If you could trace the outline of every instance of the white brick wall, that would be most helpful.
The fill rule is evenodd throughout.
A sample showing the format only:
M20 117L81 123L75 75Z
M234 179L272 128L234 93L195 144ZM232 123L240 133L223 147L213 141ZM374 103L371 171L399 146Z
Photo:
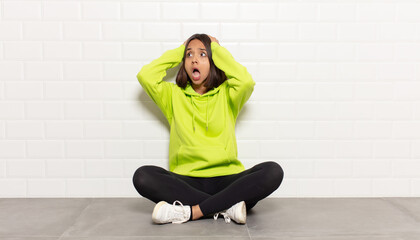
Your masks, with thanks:
M164 116L144 92L135 77L143 65L160 56L164 51L177 47L194 33L207 33L215 36L252 75L257 84L250 100L239 117L236 129L239 157L247 168L264 161L275 161L284 167L285 177L283 184L272 196L277 197L343 197L420 196L420 46L420 2L408 0L372 1L249 1L149 1L135 0L107 1L1 0L0 8L0 197L139 197L131 182L132 173L141 165L152 164L167 168L169 133ZM176 68L168 75L176 75Z

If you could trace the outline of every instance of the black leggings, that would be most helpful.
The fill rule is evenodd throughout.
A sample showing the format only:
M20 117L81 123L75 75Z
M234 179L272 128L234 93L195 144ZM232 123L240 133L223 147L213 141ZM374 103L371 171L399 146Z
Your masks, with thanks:
M227 209L241 201L245 201L247 209L248 210L255 206L257 202L268 196L280 186L283 178L283 171L279 164L272 162L264 162L240 173L231 175L207 178L195 177L191 177L177 174L156 166L143 166L137 169L133 177L133 182L136 189L140 195L156 203L160 201L165 201L171 203L178 200L185 205L193 206L198 204L204 216L207 216Z

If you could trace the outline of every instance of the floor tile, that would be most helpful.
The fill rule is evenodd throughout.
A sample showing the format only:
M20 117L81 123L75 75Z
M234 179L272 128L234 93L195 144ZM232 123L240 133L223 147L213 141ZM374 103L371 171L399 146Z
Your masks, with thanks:
M86 199L34 199L29 198L25 199L0 199L0 237L10 237L14 236L21 237L34 237L41 236L45 238L61 236L62 233L72 225L83 210L90 202L92 200Z
M281 236L275 237L253 237L252 240L273 240L277 239L288 240L403 240L403 239L397 236L387 236L367 235L362 235L344 236L335 235L331 236L318 236L298 237L283 237L285 236L279 237Z
M113 236L115 237L64 237L59 239L62 240L195 240L199 237L195 236L182 236L178 237L170 236L147 236L149 237L144 236L124 237L117 237ZM200 235L199 240L223 240L227 239L225 235L225 237L203 236L201 236ZM229 239L234 240L249 240L252 238L248 237L234 237L230 236Z
M393 204L396 207L410 216L416 221L420 223L420 198L385 198L384 200L389 202Z
M57 240L60 238L58 237L47 237L41 236L39 237L0 237L0 240Z
M114 199L96 199L87 207L74 225L66 231L63 237L89 237L136 236L145 236L149 237L162 236L182 237L183 236L201 236L224 237L236 236L239 237L249 237L248 231L246 225L238 225L234 223L227 224L221 219L215 221L212 219L203 219L196 221L192 221L182 224L171 224L157 225L152 223L151 216L153 208L155 204L149 200L137 198L119 198Z
M274 199L270 198L262 201L249 213L247 223L251 238L262 237L313 237L318 236L341 235L344 237L354 235L358 236L379 234L379 239L397 235L404 232L417 231L419 224L406 214L382 199L369 199L363 198L355 199L351 198L341 199L324 199L318 198L288 199L284 198L280 199Z

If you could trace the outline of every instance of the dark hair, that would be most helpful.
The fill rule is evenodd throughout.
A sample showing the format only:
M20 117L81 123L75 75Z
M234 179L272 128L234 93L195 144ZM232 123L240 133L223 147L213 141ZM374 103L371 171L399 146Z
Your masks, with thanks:
M191 80L188 75L185 69L185 59L187 47L190 41L197 39L201 41L205 47L207 52L207 56L209 60L210 68L209 74L206 81L203 85L206 87L206 91L208 91L219 86L226 80L226 76L224 72L218 68L217 68L212 59L211 45L211 41L210 37L206 34L193 34L186 42L186 46L183 57L180 70L178 72L176 79L176 84L180 87L184 89L187 85L188 81L191 85Z

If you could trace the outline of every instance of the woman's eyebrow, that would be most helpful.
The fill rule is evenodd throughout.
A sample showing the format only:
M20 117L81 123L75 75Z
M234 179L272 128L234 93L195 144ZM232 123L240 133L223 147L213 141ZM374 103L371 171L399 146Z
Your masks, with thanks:
M199 50L203 50L206 51L206 49L200 48L199 49ZM191 50L193 48L187 48L187 50Z

